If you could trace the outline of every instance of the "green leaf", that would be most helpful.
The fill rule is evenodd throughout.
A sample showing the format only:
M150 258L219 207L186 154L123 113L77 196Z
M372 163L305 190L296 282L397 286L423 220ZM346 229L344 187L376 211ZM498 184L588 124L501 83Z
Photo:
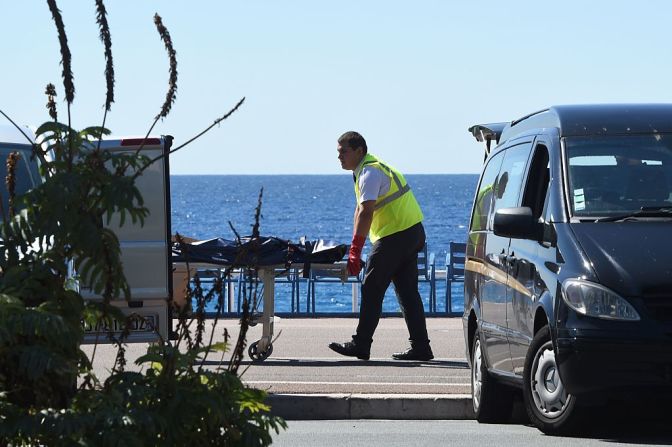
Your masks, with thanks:
M34 134L39 136L47 132L61 133L66 134L70 131L72 131L72 129L66 125L58 122L51 121L47 121L38 127Z
M79 132L79 135L83 138L90 137L94 139L98 139L102 136L111 134L110 130L102 127L96 126L92 126L84 129Z
M210 350L214 352L227 352L228 350L228 343L224 342L218 342L210 345Z
M157 353L148 353L144 355L143 355L136 359L135 364L138 365L142 365L143 363L152 362L161 363L165 361L164 357Z
M5 306L18 307L22 308L23 307L22 302L20 299L14 296L9 295L2 293L0 293L0 306Z

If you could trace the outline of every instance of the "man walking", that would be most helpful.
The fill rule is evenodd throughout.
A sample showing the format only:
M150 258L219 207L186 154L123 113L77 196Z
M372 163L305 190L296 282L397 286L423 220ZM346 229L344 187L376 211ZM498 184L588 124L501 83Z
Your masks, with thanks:
M340 354L368 360L373 336L381 315L384 295L390 283L394 284L397 298L409 332L410 346L406 351L392 354L393 359L404 360L431 360L433 356L428 337L423 305L418 289L417 254L425 245L425 232L422 224L423 214L403 175L368 153L366 142L359 133L351 131L343 134L338 140L338 157L343 169L352 171L355 182L355 194L357 201L354 216L354 226L347 267L350 275L357 275L361 270L361 252L368 234L372 244L361 289L362 295L358 327L350 342L332 343L328 347Z

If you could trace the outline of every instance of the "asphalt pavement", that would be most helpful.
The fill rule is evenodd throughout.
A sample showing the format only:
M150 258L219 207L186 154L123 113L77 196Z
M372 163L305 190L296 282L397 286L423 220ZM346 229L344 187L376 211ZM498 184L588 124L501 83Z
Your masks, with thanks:
M427 318L428 332L435 358L427 362L392 360L391 353L403 350L409 346L407 329L402 318L382 318L375 334L371 352L371 359L367 361L342 356L330 350L327 345L333 341L343 342L349 340L357 325L357 319L351 318L275 318L273 351L270 357L260 362L254 362L246 357L241 368L243 381L249 385L269 392L269 401L275 413L289 419L464 419L472 417L470 394L470 371L466 363L461 318ZM116 351L112 346L99 345L96 350L94 366L99 377L104 378L113 363ZM225 327L234 340L240 330L238 320L227 319L218 322L214 329L215 341L222 340ZM132 368L133 360L146 352L147 344L132 344L127 347L128 366ZM248 344L258 340L263 332L260 323L248 331ZM213 358L208 364L214 368L218 362ZM90 354L93 348L87 345L86 349Z
M431 421L405 420L331 420L327 421L288 421L288 430L273 435L273 446L310 447L318 446L327 447L374 447L378 446L391 447L454 446L467 447L504 446L527 447L591 447L672 445L672 428L662 422L655 424L639 421L630 423L619 421L619 425L603 425L576 436L547 436L532 426L521 424L481 424L471 420L460 421L454 420Z

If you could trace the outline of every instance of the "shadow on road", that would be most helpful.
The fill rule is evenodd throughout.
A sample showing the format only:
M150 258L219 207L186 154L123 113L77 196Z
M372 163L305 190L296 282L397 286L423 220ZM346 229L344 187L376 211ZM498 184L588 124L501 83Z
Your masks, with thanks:
M601 411L596 409L593 423L589 420L584 428L584 432L578 434L573 437L598 439L608 443L629 443L647 445L672 445L672 426L670 418L669 404L662 402L653 402L649 401L639 402L615 401Z
M424 367L452 369L468 369L468 365L466 361L449 361L435 360L423 362L415 361L383 360L370 360L366 361L360 360L320 359L284 359L270 358L261 362L257 362L249 360L244 360L240 363L244 365L265 366L275 366L294 367L298 366L305 367L350 367L357 366L361 367L382 366L392 366L402 368L415 368ZM208 361L203 362L205 365L212 366L219 365L221 361Z
M576 433L563 436L572 438L587 439L593 439L608 443L620 444L624 443L646 445L672 445L672 422L669 408L668 399L660 399L640 398L642 399L618 400L613 400L604 406L589 407L586 412L586 420ZM526 413L522 400L522 393L516 393L514 403L514 410L509 424L532 426Z

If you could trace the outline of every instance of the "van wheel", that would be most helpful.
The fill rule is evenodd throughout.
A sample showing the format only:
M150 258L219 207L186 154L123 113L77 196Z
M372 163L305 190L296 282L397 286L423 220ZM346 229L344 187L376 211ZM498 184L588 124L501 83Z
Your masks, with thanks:
M525 408L532 423L545 434L558 434L571 432L577 428L579 419L575 396L567 393L560 378L550 335L550 327L544 326L534 337L527 354L524 367L523 382L523 395Z
M485 364L480 336L478 330L474 336L472 349L471 368L471 379L472 401L474 413L477 420L482 423L499 423L508 421L512 415L513 395L513 390L508 386L498 383L489 373Z

